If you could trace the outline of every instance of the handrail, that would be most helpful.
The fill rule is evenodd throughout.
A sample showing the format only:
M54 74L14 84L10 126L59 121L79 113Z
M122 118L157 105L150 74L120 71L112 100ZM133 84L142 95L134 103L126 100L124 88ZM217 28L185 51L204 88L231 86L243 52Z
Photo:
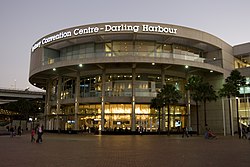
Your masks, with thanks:
M43 65L51 64L62 61L71 60L94 58L98 58L103 57L107 58L110 57L110 58L115 57L136 56L134 57L143 57L162 58L168 58L184 60L199 62L204 63L205 59L206 58L202 58L195 54L191 55L185 54L172 53L156 52L102 52L98 53L90 53L73 55L65 57L53 58L49 58L43 62Z

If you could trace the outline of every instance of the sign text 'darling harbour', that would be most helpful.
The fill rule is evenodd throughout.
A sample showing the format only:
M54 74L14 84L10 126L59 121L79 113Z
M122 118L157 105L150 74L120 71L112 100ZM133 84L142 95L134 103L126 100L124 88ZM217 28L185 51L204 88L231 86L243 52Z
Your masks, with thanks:
M45 44L47 44L53 41L74 36L81 36L87 34L96 34L100 32L131 32L136 33L141 31L142 32L162 33L171 34L177 34L177 30L176 28L168 27L157 25L149 25L145 24L138 26L140 25L128 25L126 24L112 25L107 24L103 26L96 26L90 27L92 26L86 27L80 27L76 28L72 31L62 31L53 35L47 36L49 37L44 37L44 38L33 45L31 49L32 52L36 49L40 47Z

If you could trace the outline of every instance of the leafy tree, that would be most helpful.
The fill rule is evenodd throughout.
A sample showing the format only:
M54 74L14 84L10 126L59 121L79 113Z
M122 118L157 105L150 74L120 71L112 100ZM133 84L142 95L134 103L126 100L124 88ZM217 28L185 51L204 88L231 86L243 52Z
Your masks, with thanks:
M30 116L35 117L36 114L42 112L43 112L43 103L42 103L38 101L33 101L25 99L20 99L17 101L9 103L4 106L5 109L13 112L17 112L19 113L18 120L19 118L21 122L22 119L27 120L28 120ZM11 116L11 123L12 125L13 116Z
M170 105L173 104L177 103L182 97L180 91L176 89L176 87L175 86L170 84L166 84L166 86L165 84L161 90L160 95L162 98L164 102L167 106L168 112L168 135L170 132Z
M206 108L206 104L207 102L216 101L218 97L216 94L216 91L214 90L212 85L210 85L207 81L206 83L202 83L198 89L199 93L200 91L202 102L203 100L204 108L204 114L205 126L207 126L207 117L206 114L207 116L206 112L207 114Z
M161 96L162 95L158 93L156 97L151 100L150 108L156 109L158 112L159 125L158 129L159 135L160 133L160 122L161 116L160 118L161 112L162 107L163 109L164 103L164 102Z
M242 76L238 70L234 70L230 73L230 77L229 75L225 80L225 83L224 83L222 88L219 91L219 95L222 97L227 97L228 99L229 109L229 113L230 131L231 135L233 135L232 132L231 113L231 109L230 98L232 97L236 97L240 95L240 93L239 91L241 86L245 86L246 84L246 80L245 76ZM239 127L239 123L238 108L237 111L237 116L238 132L240 131ZM240 136L240 133L239 134Z
M190 77L189 76L187 84L185 85L185 89L190 92L190 94L191 98L195 101L196 107L197 124L197 135L199 135L199 118L198 103L202 101L202 97L200 92L201 90L201 86L203 82L203 78L202 77L197 75L194 75Z

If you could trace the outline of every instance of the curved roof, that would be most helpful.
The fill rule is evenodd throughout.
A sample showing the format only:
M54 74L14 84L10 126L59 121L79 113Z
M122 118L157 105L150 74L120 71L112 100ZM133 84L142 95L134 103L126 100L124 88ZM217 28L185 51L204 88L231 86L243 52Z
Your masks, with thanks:
M104 41L124 39L143 40L149 40L153 38L156 42L172 43L176 43L194 47L204 50L208 51L220 48L226 46L232 47L220 39L208 33L198 30L186 27L174 25L158 23L136 22L111 22L109 23L101 23L97 24L83 25L65 29L49 34L35 42L32 48L32 52L42 47L48 47L54 49L59 49L71 45L88 42L100 42Z

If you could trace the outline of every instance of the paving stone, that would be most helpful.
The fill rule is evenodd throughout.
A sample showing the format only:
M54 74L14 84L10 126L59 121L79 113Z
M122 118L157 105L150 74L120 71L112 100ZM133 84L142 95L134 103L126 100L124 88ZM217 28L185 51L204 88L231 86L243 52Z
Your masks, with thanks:
M154 135L154 136L147 135L143 136L117 135L105 135L101 136L97 135L57 134L43 134L43 144L31 143L29 133L11 138L8 136L0 136L0 167L41 167L52 167L56 166L65 167L75 167L77 166L92 167L159 167L163 166L176 167L188 166L195 167L208 166L246 167L250 167L250 141L245 139L239 139L236 137L226 137L220 136L215 140L207 140L202 136L195 136L187 138L183 138L179 136Z

